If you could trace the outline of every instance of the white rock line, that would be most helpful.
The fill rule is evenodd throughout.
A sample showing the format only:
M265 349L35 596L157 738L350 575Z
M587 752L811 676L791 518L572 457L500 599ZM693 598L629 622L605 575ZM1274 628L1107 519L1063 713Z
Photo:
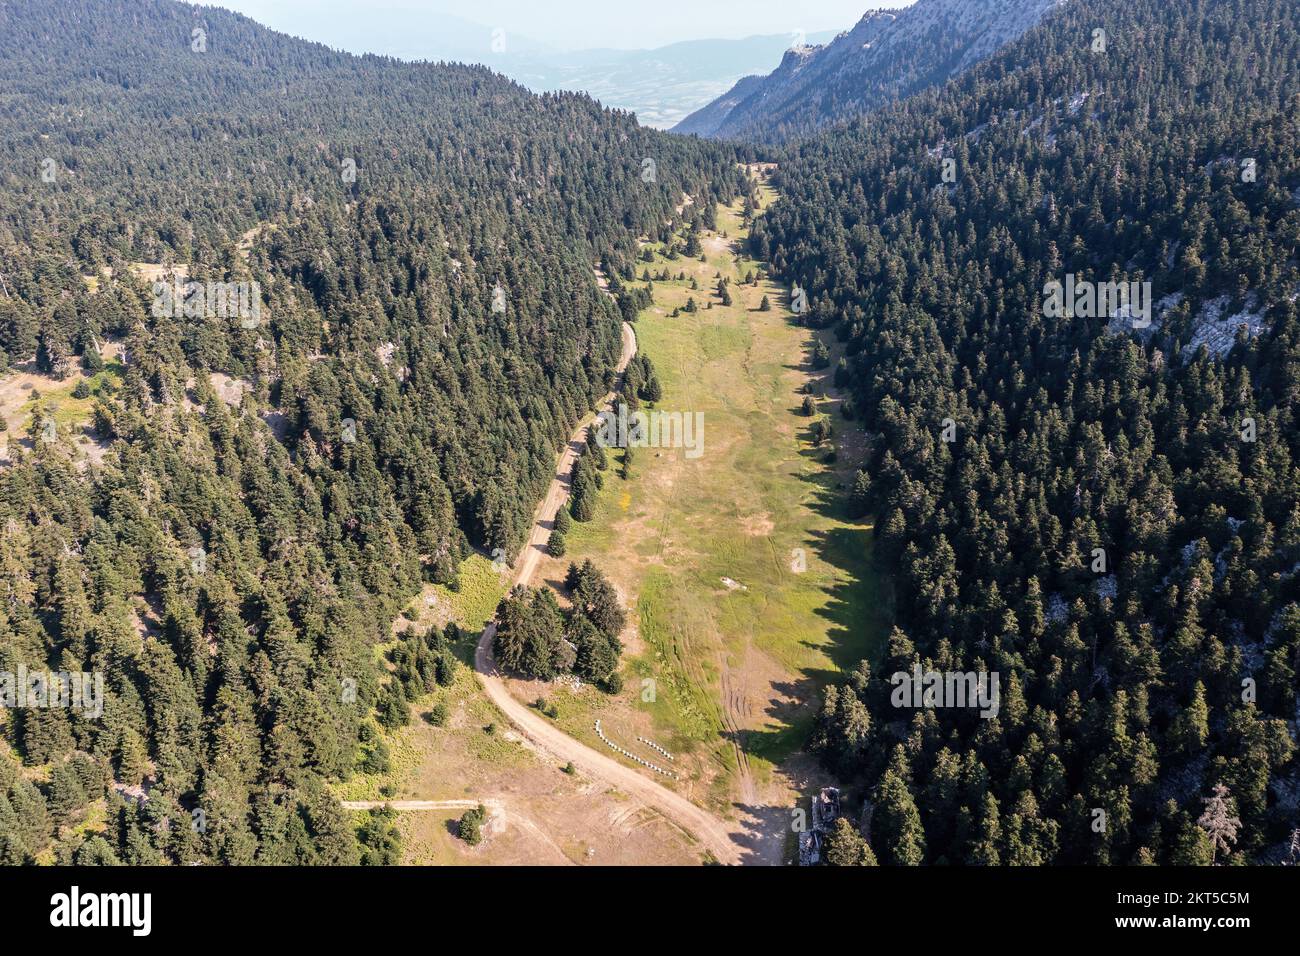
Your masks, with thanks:
M601 728L600 721L598 718L595 722L595 729L600 739L612 749L639 764L657 773L673 779L677 779L677 774L659 767L628 751L607 738Z
M660 746L648 739L638 735L637 740L645 744L658 752L669 760L674 760L673 755Z

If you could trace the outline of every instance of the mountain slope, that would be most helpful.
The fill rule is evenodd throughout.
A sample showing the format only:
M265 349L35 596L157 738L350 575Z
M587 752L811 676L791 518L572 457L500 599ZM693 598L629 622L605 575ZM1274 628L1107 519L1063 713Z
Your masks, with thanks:
M789 50L778 69L765 78L748 77L717 100L680 122L674 132L761 142L775 142L807 134L832 123L876 109L889 102L945 80L992 54L998 47L1029 29L1063 0L920 0L906 9L869 11L855 26L826 45Z
M894 570L894 625L887 652L827 698L814 742L826 761L870 796L873 846L882 863L1237 863L1279 860L1299 826L1300 492L1300 13L1290 0L1080 0L960 78L797 146L779 174L784 199L755 224L753 252L809 292L808 324L831 331L844 349L835 377L871 435L853 499L875 517L878 559ZM1001 698L991 712L943 698L936 707L900 699L897 678L914 671L999 677ZM1086 299L1054 309L1052 284L1092 288L1110 282L1149 284L1149 315Z
M591 264L602 261L614 292L631 269L639 235L665 229L688 191L702 212L741 183L730 150L652 132L580 95L535 96L485 69L349 56L272 32L229 12L157 0L11 0L0 7L0 64L9 78L0 99L0 392L7 452L0 481L0 672L83 672L103 680L102 714L62 708L0 709L0 861L350 863L361 850L328 785L389 760L374 725L401 726L413 701L455 674L455 628L395 638L391 622L427 580L457 587L459 562L475 549L511 554L529 528L533 503L551 479L557 447L613 379L624 309L598 287ZM207 289L242 283L259 308L234 310L197 295L167 303L174 274ZM102 834L67 825L103 805L109 822Z

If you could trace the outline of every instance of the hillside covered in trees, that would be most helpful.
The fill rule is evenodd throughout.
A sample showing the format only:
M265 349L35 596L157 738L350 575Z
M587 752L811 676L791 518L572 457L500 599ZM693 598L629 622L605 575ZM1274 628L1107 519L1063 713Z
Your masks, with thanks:
M125 362L92 392L93 411L83 423L53 406L8 422L10 460L0 471L0 669L102 673L103 717L55 708L6 711L0 748L0 861L336 863L361 858L350 824L324 786L356 768L379 701L387 724L400 709L371 648L423 580L456 585L456 565L473 547L514 553L565 435L613 381L623 308L597 287L592 264L630 280L638 234L657 235L689 194L697 211L734 194L742 182L730 149L654 133L580 95L535 96L484 69L353 57L268 31L233 13L157 0L12 0L0 7L0 151L0 366L32 370L54 383L101 371L119 347ZM194 282L257 283L254 315L159 307L153 280L176 273ZM108 795L108 829L91 839L63 824ZM442 634L393 659L450 661ZM97 454L75 441L84 427Z
M765 77L745 76L731 90L675 125L673 132L752 142L779 143L806 136L943 82L994 53L1002 44L1016 38L1061 4L1058 0L914 0L905 6L868 10L854 26L822 46L797 46L787 50L778 68Z
M827 696L814 741L829 766L868 795L871 844L880 863L1198 863L1278 860L1300 823L1296 749L1297 671L1300 666L1300 277L1296 264L1300 230L1300 10L1288 0L1082 0L1067 7L964 77L791 151L778 176L784 199L755 224L751 250L809 293L807 321L847 344L837 383L848 389L871 438L854 499L875 513L878 559L894 575L894 628L885 653ZM916 666L941 672L999 672L1002 698L996 717L960 708L902 709L894 704L889 676ZM1151 282L1150 322L1125 309L1051 308L1051 282Z

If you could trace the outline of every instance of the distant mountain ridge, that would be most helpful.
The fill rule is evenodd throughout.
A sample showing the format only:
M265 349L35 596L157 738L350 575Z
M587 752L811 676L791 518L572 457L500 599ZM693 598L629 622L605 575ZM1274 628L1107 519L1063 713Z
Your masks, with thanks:
M515 30L478 22L435 9L417 9L380 4L361 12L353 0L281 0L257 19L274 29L359 55L370 53L410 61L482 64L536 92L587 92L608 107L634 112L643 125L666 129L719 96L746 74L764 73L777 64L792 41L790 33L765 33L736 38L692 39L646 49L596 48L560 49ZM837 35L836 29L807 34L807 43L827 43Z
M822 127L870 111L919 90L943 82L994 53L999 47L1024 33L1065 0L921 0L903 9L868 11L854 27L823 46L806 46L789 50L776 70L766 77L746 76L723 96L687 117L672 131L711 137L774 143L811 133Z
M477 59L537 93L562 90L587 92L608 107L633 111L644 125L667 129L736 82L735 78L778 61L791 40L788 34L773 34L734 39L708 39L684 41L653 49L637 50L605 49L581 50L567 53L549 52L509 53ZM829 31L810 36L811 40L831 40L835 35Z

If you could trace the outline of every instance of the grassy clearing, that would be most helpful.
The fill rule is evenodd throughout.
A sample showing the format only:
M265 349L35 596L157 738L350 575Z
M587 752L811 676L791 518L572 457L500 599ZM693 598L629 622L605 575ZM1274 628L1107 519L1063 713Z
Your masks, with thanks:
M89 377L74 375L55 388L47 389L28 399L20 408L16 431L25 431L32 417L38 413L53 418L61 433L77 429L91 421L95 399L120 387L125 373L125 365L115 360L105 364L103 369ZM83 380L87 383L89 394L83 398L74 397L74 391Z
M339 800L377 800L386 798L380 789L388 785L396 790L391 799L440 799L461 796L455 777L445 780L433 796L421 773L432 754L458 753L495 767L522 766L532 762L532 756L509 731L509 724L481 693L476 679L469 668L460 668L453 684L423 696L411 705L412 719L408 725L391 733L380 732L378 737L389 750L391 763L388 772L371 774L359 772L335 786L334 791ZM422 717L439 704L444 705L450 717L444 727L434 727ZM484 729L490 725L494 727L491 733Z
M655 282L655 303L636 322L640 348L653 360L664 390L660 410L705 413L703 457L689 461L681 449L636 449L629 481L610 467L593 522L573 525L567 558L543 566L543 577L556 581L569 561L589 558L607 571L634 606L624 694L615 702L593 690L555 695L561 725L590 743L595 715L619 729L619 711L629 711L622 734L649 733L675 751L690 753L701 776L735 774L744 751L751 772L760 779L801 747L813 718L820 688L875 651L881 639L883 595L871 568L871 527L845 517L842 492L858 462L850 443L832 464L810 439L811 418L800 415L801 387L811 380L817 393L827 390L830 372L810 369L813 333L792 323L783 290L765 279L762 265L736 253L733 243L744 235L738 205L719 214L719 234L705 238L706 262L682 258L637 264L637 270L686 272L686 281ZM854 433L832 397L821 397L817 409L835 424L835 441ZM713 293L717 273L730 278L733 305L725 308ZM670 316L693 296L701 311ZM750 271L761 277L757 285L742 284ZM653 681L653 699L647 701L643 681ZM758 311L764 294L773 308ZM764 207L774 197L764 189Z

